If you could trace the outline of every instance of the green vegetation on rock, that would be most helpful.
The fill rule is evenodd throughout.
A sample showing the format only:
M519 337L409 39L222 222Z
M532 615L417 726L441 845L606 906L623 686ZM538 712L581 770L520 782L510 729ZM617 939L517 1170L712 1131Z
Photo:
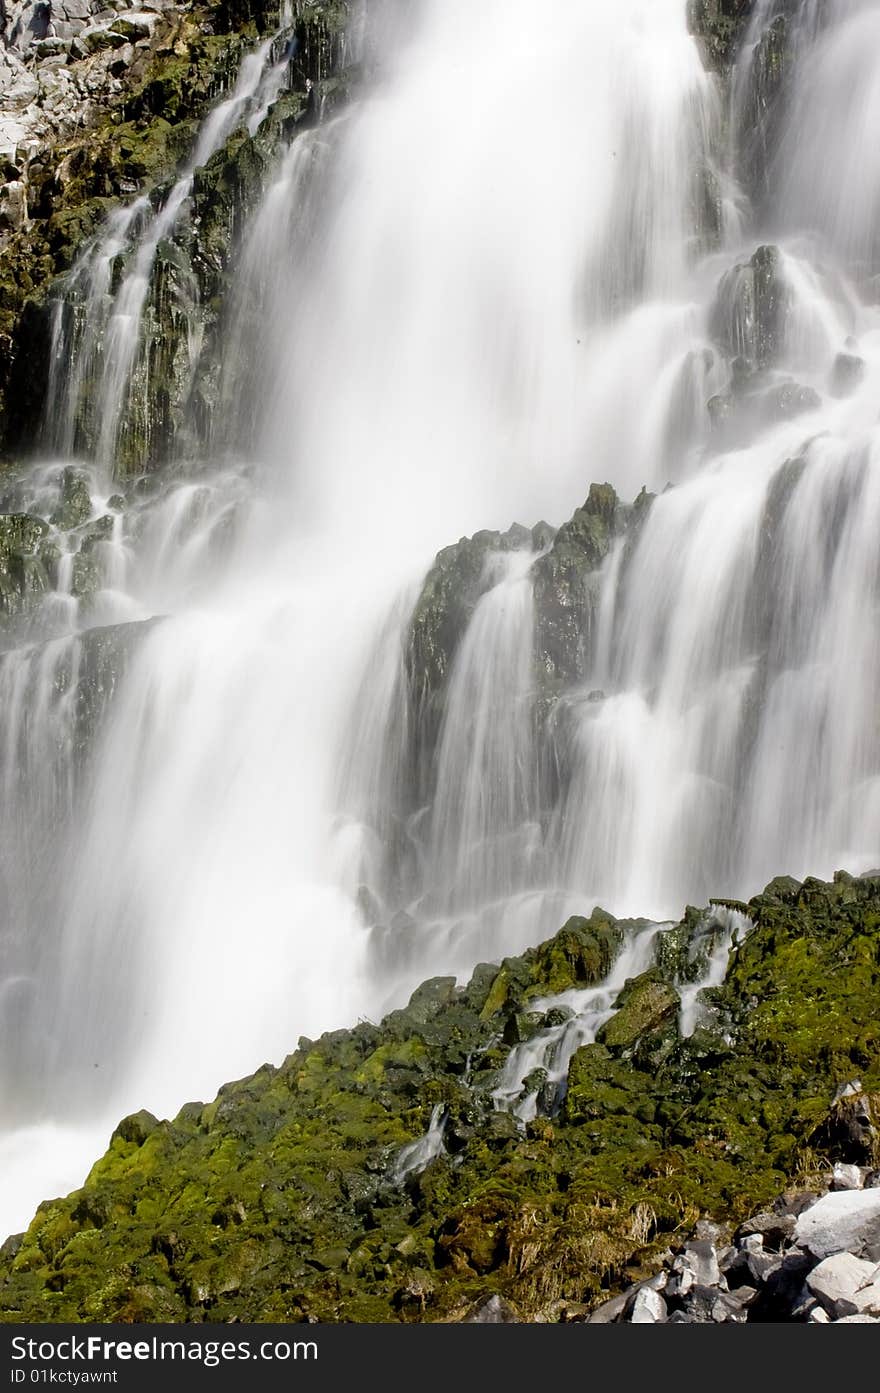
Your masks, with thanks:
M481 965L463 990L446 977L426 983L403 1011L301 1044L283 1064L222 1088L214 1103L188 1103L171 1122L140 1113L122 1122L80 1191L42 1205L26 1234L6 1242L0 1258L0 1306L7 1321L455 1320L477 1299L497 1291L527 1318L569 1319L617 1288L650 1272L675 1235L687 1232L700 1215L734 1224L767 1202L791 1181L830 1164L840 1127L862 1127L866 1157L877 1162L876 1119L880 1086L880 879L841 875L833 882L777 880L746 906L755 926L732 954L726 981L709 993L704 1020L687 1040L678 1033L676 984L691 934L705 934L708 915L694 911L674 930L678 947L624 989L600 1041L576 1051L562 1108L519 1128L511 1115L497 1112L490 1096L513 1035L534 1015L538 998L595 982L606 973L627 928L602 912L572 921L549 943L495 967ZM421 1172L397 1182L394 1164L403 1146L424 1132L436 1104L446 1111L445 1151ZM854 1076L862 1088L845 1119L833 1097Z

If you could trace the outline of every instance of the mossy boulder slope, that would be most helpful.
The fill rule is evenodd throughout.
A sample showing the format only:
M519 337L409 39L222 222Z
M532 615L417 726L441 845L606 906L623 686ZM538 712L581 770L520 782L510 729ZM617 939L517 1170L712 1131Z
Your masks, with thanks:
M439 1321L460 1319L473 1303L497 1292L527 1319L570 1319L659 1266L662 1253L701 1218L739 1223L794 1181L831 1165L835 1141L832 1101L842 1086L858 1077L863 1115L876 1118L880 1075L880 878L839 874L833 883L780 879L744 907L754 927L732 951L725 982L705 994L702 1024L685 1040L678 1030L675 962L687 960L686 939L701 919L692 909L673 932L676 951L660 955L644 978L628 983L601 1040L574 1053L565 1098L523 1127L490 1098L517 1026L548 1009L545 998L604 976L628 927L601 911L570 921L554 940L500 965L481 965L464 989L443 978L421 987L406 1010L301 1044L283 1064L224 1087L211 1104L189 1103L169 1122L142 1112L123 1121L79 1192L42 1205L26 1234L7 1241L0 1257L0 1308L6 1321ZM445 1148L423 1169L401 1177L401 1148L425 1133L436 1105L446 1113ZM862 1142L876 1165L877 1135L869 1121Z

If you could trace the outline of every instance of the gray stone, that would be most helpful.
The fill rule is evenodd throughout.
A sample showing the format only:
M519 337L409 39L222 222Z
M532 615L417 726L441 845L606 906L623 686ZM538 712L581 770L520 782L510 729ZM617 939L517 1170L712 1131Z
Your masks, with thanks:
M78 38L78 42L83 48L86 54L91 54L106 49L118 48L127 42L128 36L118 32L106 25L92 25L82 31Z
M796 1217L788 1213L777 1213L770 1211L762 1211L741 1225L737 1232L737 1237L746 1240L758 1237L762 1240L761 1247L765 1244L775 1249L780 1248L784 1242L791 1239L796 1225ZM755 1246L744 1242L744 1246Z
M838 1318L859 1313L860 1308L855 1296L860 1289L869 1285L875 1274L875 1265L858 1258L847 1252L841 1252L826 1258L807 1276L806 1283L809 1289L830 1315Z
M860 1287L856 1293L854 1298L857 1308L857 1312L875 1317L880 1317L880 1267L875 1267L874 1275L867 1285Z
M132 11L113 20L110 26L114 32L120 34L127 40L132 42L151 37L157 21L157 14Z
M27 192L25 184L20 181L11 181L0 187L0 227L6 228L12 231L18 231L27 225L28 220L27 203Z
M747 1323L747 1307L752 1302L742 1299L742 1294L745 1290L751 1293L751 1301L758 1294L752 1288L740 1288L738 1292L734 1293L719 1291L712 1308L712 1318L715 1323Z
M721 1276L717 1255L713 1244L707 1240L696 1239L687 1244L684 1251L674 1261L673 1270L682 1275L689 1273L692 1279L691 1285L717 1286Z
M592 1311L588 1319L588 1323L615 1323L622 1320L630 1296L630 1292L624 1292L605 1302Z
M819 1260L839 1252L847 1251L859 1257L880 1243L880 1190L869 1190L833 1192L825 1196L798 1218L794 1238L799 1246L807 1249Z
M664 1323L667 1319L667 1306L662 1294L646 1286L641 1288L637 1295L633 1306L631 1319L632 1323Z
M834 1164L831 1187L832 1191L851 1191L863 1189L863 1173L857 1165L841 1162Z
M521 1319L511 1304L498 1294L494 1294L477 1306L465 1319L464 1323L481 1323L485 1324L500 1323L521 1323Z

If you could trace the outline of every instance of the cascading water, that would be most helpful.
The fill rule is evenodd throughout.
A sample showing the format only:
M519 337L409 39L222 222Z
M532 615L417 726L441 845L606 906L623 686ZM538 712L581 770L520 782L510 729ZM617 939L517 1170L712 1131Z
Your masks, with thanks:
M652 963L656 937L664 926L640 923L630 927L623 947L606 979L597 987L565 992L554 997L536 999L532 1005L533 1012L545 1015L553 1011L562 1018L558 1023L547 1025L526 1042L517 1046L511 1051L493 1095L497 1107L511 1110L523 1123L537 1115L540 1094L544 1094L547 1109L552 1111L561 1100L572 1057L581 1046L593 1042L600 1027L613 1015L615 999L627 980L647 970Z
M143 319L159 245L173 232L192 190L195 171L206 164L240 123L257 130L286 79L288 54L284 46L279 59L277 38L273 36L244 58L231 96L214 108L203 124L187 166L156 209L144 197L111 215L106 227L78 260L65 293L57 299L53 320L52 369L47 406L47 419L52 436L51 444L62 455L69 455L82 443L83 427L87 441L91 435L98 462L108 468L115 457L121 429L127 416L129 390L138 355L144 355ZM142 390L147 396L151 389L148 379Z
M288 1049L297 1035L375 1012L432 970L459 970L534 942L595 902L663 920L710 893L750 894L772 874L862 870L879 859L880 758L872 698L877 686L880 322L874 302L879 162L867 135L880 81L876 3L848 3L815 25L812 3L785 9L797 43L791 91L765 141L769 183L752 188L747 163L723 146L722 96L687 31L684 0L558 1L550 24L525 0L426 0L413 33L387 52L373 90L329 124L296 133L240 246L211 444L217 463L139 507L135 531L95 542L112 550L99 608L85 613L60 569L52 622L66 653L17 647L2 658L4 811L15 830L0 852L9 913L2 934L2 1053L10 1129L0 1143L8 1179L0 1227L15 1227L50 1189L73 1182L126 1108L167 1110ZM497 558L458 652L435 752L413 807L409 759L419 730L406 665L406 634L420 579L437 548L481 526L567 517L596 478L628 494L673 483L596 575L598 628L584 682L560 697L559 777L548 796L540 772L552 735L532 706L535 563L531 541ZM73 274L71 307L56 319L55 448L62 457L93 442L92 526L109 508L105 470L124 431L155 253L184 205L195 164L270 104L276 59L265 49L244 66L233 99L208 118L190 164L158 212L139 202L116 216ZM97 640L70 630L160 616L139 631L85 755L64 724L82 719L71 644L94 666ZM749 64L776 7L757 8L731 100L742 122ZM808 173L804 123L821 123L822 162ZM257 462L248 474L224 455L228 445Z

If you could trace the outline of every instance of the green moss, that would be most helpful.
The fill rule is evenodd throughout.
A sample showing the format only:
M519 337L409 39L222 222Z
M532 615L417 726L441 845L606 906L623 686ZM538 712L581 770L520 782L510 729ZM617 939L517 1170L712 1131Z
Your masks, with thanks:
M529 1018L528 1002L605 975L625 929L601 912L569 922L553 940L497 967L481 966L465 990L435 978L383 1022L306 1041L282 1064L225 1087L209 1105L189 1104L169 1123L139 1113L123 1121L80 1192L42 1206L20 1244L7 1245L0 1257L0 1306L6 1320L455 1320L476 1299L496 1290L527 1315L551 1321L650 1271L664 1247L702 1215L735 1224L840 1145L841 1128L862 1127L870 1156L877 1137L869 1116L880 1092L880 1027L875 1009L880 978L880 881L840 877L833 883L776 881L747 906L755 926L733 954L725 983L712 996L714 1026L679 1038L676 994L663 963L626 985L600 1041L575 1053L562 1109L521 1128L491 1105L493 1070L507 1057L510 1018ZM437 1102L445 1107L447 1152L400 1187L392 1177L400 1147L422 1135ZM690 910L676 931L685 962L710 916ZM849 1108L830 1107L836 1087L856 1076L866 1089Z

